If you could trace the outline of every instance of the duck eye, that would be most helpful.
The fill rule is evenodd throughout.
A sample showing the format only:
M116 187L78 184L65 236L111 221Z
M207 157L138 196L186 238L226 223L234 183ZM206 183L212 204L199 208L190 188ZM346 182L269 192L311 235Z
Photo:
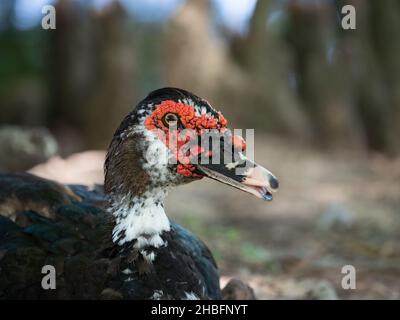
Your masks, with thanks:
M177 125L178 121L178 116L174 113L167 113L164 117L163 119L165 124L168 126L175 125Z

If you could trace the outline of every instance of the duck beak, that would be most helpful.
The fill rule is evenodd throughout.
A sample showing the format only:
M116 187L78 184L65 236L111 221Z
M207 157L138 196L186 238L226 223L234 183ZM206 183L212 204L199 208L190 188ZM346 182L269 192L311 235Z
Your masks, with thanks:
M248 159L241 153L239 153L239 160L227 163L220 163L198 164L197 169L204 175L210 178L244 191L264 200L269 201L273 199L272 193L277 191L279 184L278 180L269 170Z

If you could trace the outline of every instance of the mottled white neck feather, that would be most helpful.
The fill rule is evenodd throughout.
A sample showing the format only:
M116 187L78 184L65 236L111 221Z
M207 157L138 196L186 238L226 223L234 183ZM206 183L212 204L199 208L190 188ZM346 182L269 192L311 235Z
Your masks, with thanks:
M122 245L127 242L134 241L134 247L141 249L151 246L157 248L164 245L164 241L161 237L161 233L170 231L170 224L164 210L163 204L166 194L166 190L160 189L146 192L139 197L132 197L128 195L113 200L110 209L111 213L116 217L116 224L113 231L113 241L119 245Z

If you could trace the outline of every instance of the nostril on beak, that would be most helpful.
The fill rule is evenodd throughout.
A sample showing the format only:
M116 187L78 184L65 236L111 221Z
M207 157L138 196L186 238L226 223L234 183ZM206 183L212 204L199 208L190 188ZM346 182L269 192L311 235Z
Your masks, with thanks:
M271 188L274 189L278 189L279 187L279 183L277 179L275 177L271 176L269 178L269 183Z

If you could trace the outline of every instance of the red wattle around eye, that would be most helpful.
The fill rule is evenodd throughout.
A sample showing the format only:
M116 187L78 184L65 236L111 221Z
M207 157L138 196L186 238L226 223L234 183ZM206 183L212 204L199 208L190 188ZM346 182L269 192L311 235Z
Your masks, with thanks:
M226 127L227 121L222 114L218 114L218 118L213 117L209 117L204 114L200 116L196 116L194 107L183 103L177 102L171 100L167 100L160 103L149 117L145 121L146 128L151 129L157 128L168 129L162 122L163 117L168 113L172 113L177 114L184 128L191 129L199 130L204 129L221 129Z
M190 148L190 153L186 155L181 151L181 147L193 139L197 139L198 136L203 134L205 129L216 129L221 132L226 129L227 121L221 113L216 117L211 116L204 114L200 116L196 116L195 110L193 106L171 100L165 100L158 105L151 115L146 118L144 123L147 130L157 131L157 135L162 139L167 147L173 151L178 161L177 172L184 176L196 178L202 178L203 176L195 173L196 167L190 163L190 158L197 156L205 151L203 148L199 147ZM185 129L193 129L181 135L181 129L179 129L170 136L169 128L165 126L162 120L167 113L173 113L178 115L180 122ZM208 155L211 156L211 151L208 151Z

